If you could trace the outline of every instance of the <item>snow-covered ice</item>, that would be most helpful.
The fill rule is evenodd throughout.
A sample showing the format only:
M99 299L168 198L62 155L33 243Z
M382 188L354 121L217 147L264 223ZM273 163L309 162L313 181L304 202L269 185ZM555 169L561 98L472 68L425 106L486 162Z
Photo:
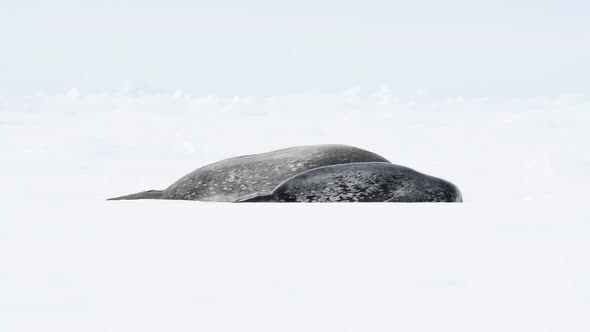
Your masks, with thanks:
M0 331L510 331L589 331L590 285L590 211L586 206L590 183L590 103L581 96L566 96L512 99L494 98L453 98L432 100L423 96L401 98L384 89L373 95L360 95L358 90L329 95L300 95L269 97L196 97L179 90L169 95L88 95L73 88L62 96L0 97ZM452 181L462 189L464 204L239 204L172 201L104 201L109 197L150 189L162 189L195 168L220 159L299 145L327 143L348 144L371 150L397 163Z

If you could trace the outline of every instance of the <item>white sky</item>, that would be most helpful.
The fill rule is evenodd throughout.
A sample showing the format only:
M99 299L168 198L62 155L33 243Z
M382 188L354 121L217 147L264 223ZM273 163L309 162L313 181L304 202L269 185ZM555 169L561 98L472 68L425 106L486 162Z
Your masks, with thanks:
M301 0L288 2L270 1L157 1L10 1L0 0L0 95L27 94L42 91L61 93L72 86L89 93L136 89L148 92L166 92L179 88L198 95L265 95L330 92L360 86L361 91L372 92L384 85L401 94L422 90L434 95L496 96L554 95L568 93L588 94L590 85L590 4L586 1L358 1L354 2Z

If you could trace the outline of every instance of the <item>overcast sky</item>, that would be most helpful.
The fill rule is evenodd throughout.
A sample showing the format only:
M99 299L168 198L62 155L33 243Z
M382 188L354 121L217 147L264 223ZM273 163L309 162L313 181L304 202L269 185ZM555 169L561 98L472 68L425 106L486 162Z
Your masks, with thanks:
M584 1L357 1L353 2L308 0L286 1L237 0L229 1L132 1L114 0L12 1L0 0L0 95L27 94L40 92L61 93L74 86L85 93L122 91L169 92L179 88L195 95L270 95L298 93L327 93L357 87L368 94L383 85L400 94L410 94L420 90L432 95L455 96L551 96L568 93L588 95L590 84L590 1Z

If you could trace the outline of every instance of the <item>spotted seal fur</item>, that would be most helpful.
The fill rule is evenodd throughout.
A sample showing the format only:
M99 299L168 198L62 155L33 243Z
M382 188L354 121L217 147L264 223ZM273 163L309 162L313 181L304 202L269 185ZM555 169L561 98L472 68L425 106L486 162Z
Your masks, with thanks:
M109 200L150 199L163 199L231 202L255 195L265 195L269 193L279 184L285 180L300 173L323 166L351 163L366 162L389 162L386 159L376 154L353 146L329 144L293 147L265 153L230 158L204 166L184 176L175 182L165 190L151 190L129 195L112 198Z
M421 173L407 167L381 162L364 162L335 165L316 168L296 175L286 180L279 185L268 195L260 195L240 200L237 202L462 202L462 196L460 190L453 184L445 180Z

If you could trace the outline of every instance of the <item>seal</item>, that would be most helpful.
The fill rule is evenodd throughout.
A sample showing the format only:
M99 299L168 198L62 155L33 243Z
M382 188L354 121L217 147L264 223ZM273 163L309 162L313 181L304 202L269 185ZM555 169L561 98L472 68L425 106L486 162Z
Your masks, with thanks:
M294 176L286 180L279 185L268 195L261 195L243 199L236 202L462 202L462 196L460 190L453 184L445 180L421 173L403 166L380 162L364 162L327 166L313 169Z
M300 173L323 166L351 163L366 162L390 162L377 154L351 146L330 144L293 147L265 153L235 157L204 166L182 177L165 190L151 190L109 199L111 200L146 199L163 199L231 202L258 195L267 195L278 185L285 180Z

